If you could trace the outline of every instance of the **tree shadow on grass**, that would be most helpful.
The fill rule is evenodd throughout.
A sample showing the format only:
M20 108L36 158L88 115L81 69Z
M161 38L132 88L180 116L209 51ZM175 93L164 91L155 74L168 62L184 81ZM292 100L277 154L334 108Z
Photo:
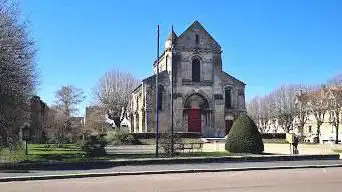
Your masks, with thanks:
M135 159L154 158L156 154L145 154L113 154L102 156L93 157L88 155L82 154L52 154L32 155L31 154L32 158L27 158L31 160L22 161L13 165L9 170L43 170L47 171L68 170L81 170L102 169L106 169L111 168L116 166L133 165L146 165L151 164L138 161L136 163L120 164L114 163L110 160L121 159ZM254 159L253 158L249 160L219 160L221 159L213 160L209 160L204 163L230 163L242 162L240 163L255 161L269 161L270 159L266 158L263 160L258 158ZM201 163L198 161L192 161L190 160L185 162L180 160L181 161L173 163L188 163ZM231 154L226 156L232 155L245 156L249 156L252 154ZM178 155L178 157L194 157L192 156L182 155ZM276 155L269 153L264 153L258 155ZM160 161L158 164L164 164L165 162ZM163 155L158 156L161 157L168 157ZM201 155L201 157L206 157L205 155ZM26 164L29 163L29 165Z

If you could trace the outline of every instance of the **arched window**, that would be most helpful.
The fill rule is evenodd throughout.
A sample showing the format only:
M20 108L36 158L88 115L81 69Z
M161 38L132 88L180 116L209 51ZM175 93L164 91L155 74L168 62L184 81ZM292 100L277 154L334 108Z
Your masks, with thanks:
M232 97L231 92L232 94L232 88L230 87L226 87L225 90L225 106L228 110L229 109L233 108L232 103Z
M162 110L163 102L163 97L164 87L161 85L159 85L159 89L158 92L159 90L158 95L158 110Z
M196 44L199 44L199 36L200 35L196 34Z
M198 59L194 59L192 62L192 81L197 82L201 81L200 80L200 71L201 73L200 66L200 60Z

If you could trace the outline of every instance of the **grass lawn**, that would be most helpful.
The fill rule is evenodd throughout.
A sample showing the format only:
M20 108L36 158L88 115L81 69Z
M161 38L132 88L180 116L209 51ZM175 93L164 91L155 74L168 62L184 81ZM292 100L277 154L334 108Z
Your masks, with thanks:
M7 149L4 149L0 150L0 162L6 162L27 161L62 161L70 159L78 159L83 157L86 153L82 151L80 147L74 144L60 145L54 144L50 145L42 144L28 144L28 155L25 155L25 151L24 148L18 149L14 151L11 151Z
M68 154L85 154L85 152L81 150L82 149L78 146L74 144L65 144L61 145L55 144L29 144L28 147L29 150L28 151L30 155L49 155Z
M338 153L342 153L342 149L333 149L334 152Z
M108 155L100 157L90 157L78 146L74 144L62 145L56 145L34 144L29 144L28 146L29 148L28 155L25 155L25 151L23 149L15 151L9 152L9 150L4 150L0 151L0 162L8 162L39 161L52 161L75 162L79 162L93 160L105 160L126 159L149 158L154 158L156 154L116 154ZM227 152L198 152L193 152L184 152L186 153L178 152L175 157L218 157L234 155L249 155L247 154L234 154ZM166 156L160 153L160 157L166 157Z

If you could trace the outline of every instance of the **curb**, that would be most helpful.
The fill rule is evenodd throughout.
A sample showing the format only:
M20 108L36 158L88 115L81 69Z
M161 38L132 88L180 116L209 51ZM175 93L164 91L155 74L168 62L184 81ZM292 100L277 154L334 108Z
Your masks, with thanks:
M319 168L331 168L342 167L342 164L334 164L330 165L314 165L292 166L282 166L260 167L252 167L236 168L214 169L193 169L173 170L151 171L126 172L120 172L98 173L72 174L58 175L31 176L7 177L0 178L0 182L27 181L43 180L60 179L69 179L82 178L97 177L120 176L146 175L159 174L167 174L194 173L217 172L228 172L241 171L274 170L296 169Z
M91 161L79 162L75 163L69 162L49 162L17 163L6 163L0 164L0 170L58 170L63 169L76 170L81 168L84 169L101 169L108 168L116 166L137 165L144 165L167 164L180 164L203 163L210 163L233 162L255 162L278 161L289 161L312 160L340 160L340 154L328 154L326 155L274 155L252 156L236 156L214 157L204 157L170 158L148 159L116 160Z

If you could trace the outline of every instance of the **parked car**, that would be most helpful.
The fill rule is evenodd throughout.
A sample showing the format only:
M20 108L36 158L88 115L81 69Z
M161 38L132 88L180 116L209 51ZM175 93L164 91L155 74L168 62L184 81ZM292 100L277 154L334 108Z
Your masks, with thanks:
M319 142L318 139L318 135L316 134L312 134L308 136L304 139L304 142L309 143L318 143Z

